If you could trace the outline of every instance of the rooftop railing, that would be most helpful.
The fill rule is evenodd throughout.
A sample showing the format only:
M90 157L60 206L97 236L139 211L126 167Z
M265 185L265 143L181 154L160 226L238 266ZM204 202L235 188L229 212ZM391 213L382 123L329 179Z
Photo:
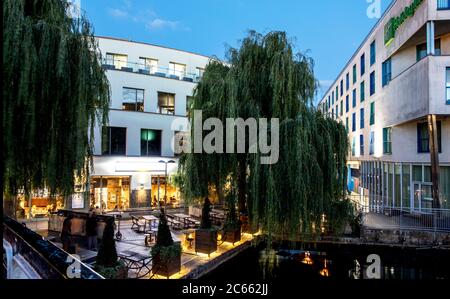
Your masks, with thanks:
M110 70L118 70L128 72L135 73L166 78L195 83L200 82L201 76L197 74L189 73L185 71L174 70L164 67L148 65L120 60L112 59L103 59L102 64L103 68Z

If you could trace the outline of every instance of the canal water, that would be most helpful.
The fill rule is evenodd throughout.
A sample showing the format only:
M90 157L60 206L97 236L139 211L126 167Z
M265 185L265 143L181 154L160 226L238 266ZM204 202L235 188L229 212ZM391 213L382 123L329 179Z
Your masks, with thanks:
M378 278L387 280L450 279L450 249L434 249L429 247L417 248L398 248L382 246L315 244L297 246L293 251L291 246L278 245L268 250L264 245L257 247L252 247L242 252L238 255L210 272L201 278L205 279L224 280L232 278L234 280L282 280L296 278L311 280L345 280Z

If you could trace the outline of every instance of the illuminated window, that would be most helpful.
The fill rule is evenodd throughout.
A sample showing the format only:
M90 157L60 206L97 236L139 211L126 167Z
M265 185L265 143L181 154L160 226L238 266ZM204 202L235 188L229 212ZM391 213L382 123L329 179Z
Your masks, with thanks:
M123 90L122 105L122 109L128 111L134 111L143 112L144 110L144 91L143 89L139 89L131 88L124 87Z
M166 93L162 92L158 92L158 112L162 114L169 114L174 115L175 113L175 94Z
M161 130L141 129L141 156L160 156L161 154Z

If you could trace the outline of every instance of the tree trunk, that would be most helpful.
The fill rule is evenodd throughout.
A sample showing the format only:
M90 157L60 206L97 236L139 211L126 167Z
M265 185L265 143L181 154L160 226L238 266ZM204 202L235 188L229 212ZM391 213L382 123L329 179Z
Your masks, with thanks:
M239 214L247 214L246 199L247 186L246 181L246 170L247 166L246 162L246 158L242 159L240 159L238 167L238 210Z

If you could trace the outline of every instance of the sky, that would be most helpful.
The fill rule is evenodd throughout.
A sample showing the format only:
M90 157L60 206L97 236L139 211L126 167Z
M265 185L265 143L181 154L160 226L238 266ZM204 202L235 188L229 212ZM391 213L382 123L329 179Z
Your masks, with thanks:
M265 33L275 30L285 31L292 40L297 52L305 53L315 60L315 74L321 86L318 92L318 100L325 93L374 25L378 20L375 8L380 7L382 13L389 5L392 0L186 0L81 0L81 8L93 25L96 35L116 37L170 47L224 59L227 46L237 47L249 30ZM375 17L367 12L375 12Z

